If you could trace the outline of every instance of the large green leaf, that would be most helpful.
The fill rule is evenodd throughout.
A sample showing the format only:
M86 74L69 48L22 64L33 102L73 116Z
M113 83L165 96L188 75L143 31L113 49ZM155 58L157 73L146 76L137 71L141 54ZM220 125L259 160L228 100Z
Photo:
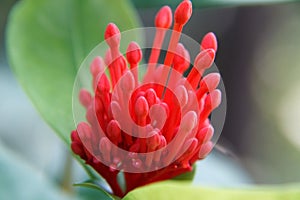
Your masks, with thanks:
M260 5L273 4L282 3L299 2L299 0L192 0L193 4L193 6L197 8L210 7L216 7L223 6L221 7L228 6L243 6ZM158 7L165 5L169 5L174 8L175 7L183 0L175 0L171 1L167 0L156 0L146 1L136 0L132 0L135 6L139 8L143 8Z
M110 22L116 23L122 32L123 31L137 26L138 22L136 14L130 5L126 0L29 0L21 0L10 13L7 34L7 48L10 65L13 69L19 81L43 117L62 138L65 142L70 143L69 139L70 131L75 128L72 115L72 93L73 85L77 70L83 60L96 44L102 41L106 25Z
M218 200L282 200L300 200L300 185L294 185L278 187L250 188L252 189L228 189L206 188L201 187L197 186L193 186L187 183L166 181L168 182L165 182L154 184L139 188L127 194L123 199L126 200L141 200L139 199L148 200L152 199L159 200L175 200L188 199L211 200L213 199Z

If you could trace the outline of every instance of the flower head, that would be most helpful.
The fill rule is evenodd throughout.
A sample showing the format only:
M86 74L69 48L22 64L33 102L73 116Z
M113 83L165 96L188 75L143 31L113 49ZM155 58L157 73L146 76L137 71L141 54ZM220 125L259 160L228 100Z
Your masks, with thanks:
M138 77L139 66L143 56L142 50L136 42L130 42L125 56L120 53L121 34L116 24L108 24L105 33L105 40L109 47L104 58L96 57L90 65L90 70L93 80L94 95L82 88L79 95L80 102L86 109L86 117L88 122L79 123L77 129L71 132L71 147L74 153L78 155L104 177L116 195L123 196L134 188L153 182L168 179L192 170L192 166L197 160L202 159L211 151L213 144L211 140L214 130L209 119L209 115L221 103L221 92L217 89L220 79L219 73L211 73L203 77L204 71L210 67L213 63L217 49L217 42L214 33L208 33L203 39L199 48L200 53L196 57L192 68L186 78L182 76L191 64L190 54L183 44L179 43L182 29L192 15L192 5L190 1L184 0L177 8L174 15L174 25L163 65L157 65L161 50L167 29L172 25L172 10L167 6L162 7L155 19L156 33L147 66L147 70L140 82ZM116 178L121 174L125 177L125 190L121 188ZM107 66L110 77L106 72Z

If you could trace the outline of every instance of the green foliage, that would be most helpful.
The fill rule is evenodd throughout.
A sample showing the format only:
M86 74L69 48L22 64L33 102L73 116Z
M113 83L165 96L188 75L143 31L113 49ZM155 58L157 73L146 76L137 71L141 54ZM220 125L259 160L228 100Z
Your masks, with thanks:
M93 193L97 192L97 197L98 199L109 200L113 200L114 198L104 190L101 186L97 181L90 180L82 183L74 184L74 186L79 186L82 188L79 190L84 191L81 193L85 193L89 195L91 194L89 193ZM86 189L87 188L89 189Z
M209 200L213 199L220 200L271 200L296 200L300 199L300 186L298 185L282 187L264 188L242 189L229 189L207 188L192 185L187 183L171 181L167 181L165 182L159 183L139 188L127 194L123 199L126 200L141 200L139 199L148 200L152 199L159 200L173 200L190 199Z
M13 69L17 78L36 107L42 116L66 143L70 144L70 131L75 128L72 112L72 92L74 80L78 69L82 61L95 46L103 40L105 27L110 22L116 23L122 31L138 26L137 18L132 8L127 1L111 0L84 0L23 0L16 5L10 14L7 32L7 48L10 65Z
M194 163L193 168L191 172L187 172L179 175L173 178L173 180L188 181L192 181L194 178L197 168L196 163L195 165Z

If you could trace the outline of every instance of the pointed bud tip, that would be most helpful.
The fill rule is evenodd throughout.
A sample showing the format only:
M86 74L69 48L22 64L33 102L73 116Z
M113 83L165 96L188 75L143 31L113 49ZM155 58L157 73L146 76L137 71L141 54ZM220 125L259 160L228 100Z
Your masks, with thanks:
M98 56L94 58L91 64L90 69L91 74L95 77L102 71L104 70L104 63L103 59L99 56Z
M190 112L187 112L184 116L182 120L182 122L180 126L182 126L179 128L183 128L186 132L189 132L196 127L198 122L197 117L197 116L196 112L192 111L188 111Z
M126 53L126 57L129 63L131 64L135 64L139 63L142 58L142 52L140 46L135 42L131 42L128 47Z
M155 90L153 88L149 88L146 92L145 94L145 98L146 98L149 105L149 107L150 107L156 103L157 101L157 96Z
M181 55L185 54L184 53L185 48L183 44L182 43L178 43L176 47L176 54Z
M90 126L86 123L84 122L80 122L82 123L79 123L77 127L77 131L79 138L91 139L92 135L92 130Z
M211 73L206 76L207 78L210 77L208 78L215 82L219 82L221 78L221 77L220 73L214 72L215 73Z
M138 118L139 117L143 117L147 116L149 112L149 108L148 103L145 97L144 96L140 96L136 101L135 106L135 112Z
M212 49L216 52L218 47L217 40L217 39L214 33L212 32L210 32L206 34L203 38L201 44L201 48L199 49L203 50L208 49Z
M202 128L199 133L198 138L201 141L199 142L206 143L212 139L214 133L214 129L212 125L209 125L209 126Z
M213 147L213 143L210 141L206 143L201 146L200 150L198 156L199 154L199 159L203 159L204 158L212 151Z
M188 148L186 153L194 153L194 152L196 149L198 144L198 140L196 138L192 138L188 140L187 140L185 144L187 148Z
M131 71L127 71L122 77L120 80L121 82L120 81L120 86L123 91L124 92L128 92L128 93L132 91L135 87L135 80L133 75Z
M89 105L90 105L92 100L92 96L91 96L90 92L89 92L85 89L81 89L79 93L79 99L81 104L87 109Z
M106 28L105 35L105 39L107 39L116 35L116 34L120 34L120 31L116 24L112 23L109 23Z
M221 98L222 94L220 90L219 89L215 89L215 90L210 93L210 94L212 101L212 108L214 109L218 107L221 103Z
M106 137L102 137L99 144L100 151L103 152L109 153L111 149L111 144L110 140Z
M197 70L203 70L208 68L213 64L215 56L215 51L212 49L206 49L202 51L197 55L197 56L195 60L194 65L196 66Z
M73 152L83 158L85 157L84 149L83 149L81 144L77 142L72 142L71 144L71 148Z
M183 85L179 85L175 90L175 94L182 108L184 106L188 103L188 93L186 89Z
M74 142L80 142L81 141L76 130L73 130L71 133L71 141Z
M117 26L113 23L109 23L106 28L105 32L104 37L108 45L112 48L119 45L121 37L120 32L120 31Z
M121 117L119 116L123 113L122 112L120 105L117 101L112 101L109 106L110 106L111 111L114 117L115 118Z
M187 0L183 0L178 6L175 11L175 17L174 15L175 23L176 23L184 25L190 18L192 14L192 5L191 1Z
M163 28L167 29L170 28L170 27L172 23L172 11L170 7L169 6L165 6L161 8L157 14L155 18L155 26L159 28Z
M118 122L119 121L113 120L111 120L108 124L106 130L107 133L109 138L113 140L113 141L120 142L122 140L121 135L121 131L120 126Z
M200 88L202 87L207 88L208 92L210 92L217 88L218 84L219 85L221 77L219 73L211 73L207 75L201 80Z
M108 79L108 78L104 72L99 79L97 85L97 92L101 93L99 94L103 93L106 93L110 91L110 83Z

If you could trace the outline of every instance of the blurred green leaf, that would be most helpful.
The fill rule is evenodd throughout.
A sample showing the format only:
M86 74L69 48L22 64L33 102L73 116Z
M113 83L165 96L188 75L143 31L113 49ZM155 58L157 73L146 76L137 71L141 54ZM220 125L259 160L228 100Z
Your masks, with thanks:
M133 190L124 197L123 200L139 200L141 199L146 200L150 199L163 200L199 199L200 200L210 200L214 199L219 200L270 200L300 200L300 185L264 188L238 189L228 189L206 188L201 187L192 185L187 183L170 181L160 183L153 184Z
M74 186L77 186L89 188L95 190L99 191L98 192L97 198L99 199L108 200L113 200L114 198L103 189L96 181L90 180L89 181L81 182L83 183L74 184ZM95 192L94 190L93 192ZM89 191L88 193L90 193Z
M125 176L123 171L120 171L117 176L117 181L120 187L123 192L123 194L126 190L126 183Z
M273 4L282 3L299 2L299 0L192 0L194 8L214 7L218 7L220 6L224 7L233 6L247 6L256 5ZM156 0L146 1L136 0L132 0L134 4L137 8L143 8L160 7L166 5L168 5L174 8L183 0L171 0L173 1L165 0Z
M96 188L85 187L81 187L77 189L78 193L76 197L79 197L75 199L78 200L118 200L121 198L114 196L109 196L109 197L104 195L101 191L94 189Z
M7 33L7 48L10 65L13 69L17 78L43 117L52 127L66 143L70 144L70 131L75 128L72 112L72 92L74 80L78 69L82 61L87 55L99 42L103 41L104 29L109 22L113 22L117 24L121 31L138 26L138 18L131 6L126 0L83 0L21 0L14 8L11 12L9 17Z
M194 178L196 171L197 167L195 163L193 166L193 167L192 171L181 174L171 179L173 179L173 180L188 181L192 181Z

